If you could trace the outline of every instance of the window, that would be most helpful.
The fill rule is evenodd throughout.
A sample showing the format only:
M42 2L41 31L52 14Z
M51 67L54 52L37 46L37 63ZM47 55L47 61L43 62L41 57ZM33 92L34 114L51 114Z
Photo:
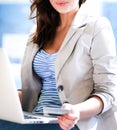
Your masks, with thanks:
M32 23L33 24L29 19L30 10L29 5L30 7L30 2L27 0L0 0L0 47L1 47L5 48L8 53L8 55L13 67L14 76L17 86L17 88L19 88L21 87L20 74L21 61L22 59L25 47L28 35L29 32L32 27Z
M116 15L117 11L117 0L104 0L102 3L102 15L106 16L110 21L112 26L116 41L117 41L117 24L116 20L117 14Z

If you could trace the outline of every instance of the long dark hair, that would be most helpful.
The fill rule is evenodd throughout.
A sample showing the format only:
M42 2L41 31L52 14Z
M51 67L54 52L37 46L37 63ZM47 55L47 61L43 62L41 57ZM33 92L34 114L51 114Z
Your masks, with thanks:
M31 11L30 16L31 19L35 19L36 21L37 27L32 39L33 43L34 43L38 44L39 48L43 48L46 47L47 43L52 41L54 39L56 32L56 30L60 23L60 19L59 14L51 5L49 1L50 0L32 0L32 3L30 7ZM85 1L87 0L79 0L79 8Z

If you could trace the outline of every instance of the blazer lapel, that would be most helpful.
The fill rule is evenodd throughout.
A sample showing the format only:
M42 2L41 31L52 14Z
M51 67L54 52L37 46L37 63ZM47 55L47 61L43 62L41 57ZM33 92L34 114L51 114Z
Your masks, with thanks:
M75 17L67 34L58 53L57 59L56 62L55 73L57 77L56 77L58 80L58 77L62 69L62 67L63 67L70 56L75 46L78 42L78 41L84 30L86 26L88 18L89 18L86 11L85 11L83 7L78 11L78 12Z
M83 29L77 28L79 29L75 29L71 28L66 36L65 41L64 39L63 45L62 45L60 50L59 50L56 62L56 68L55 72L57 76L57 78L58 78L60 71L61 73L62 68L66 62L68 58L69 58L72 53L72 52L74 49L75 45L76 45L78 40L79 40L80 37L83 32ZM75 34L76 33L78 34Z

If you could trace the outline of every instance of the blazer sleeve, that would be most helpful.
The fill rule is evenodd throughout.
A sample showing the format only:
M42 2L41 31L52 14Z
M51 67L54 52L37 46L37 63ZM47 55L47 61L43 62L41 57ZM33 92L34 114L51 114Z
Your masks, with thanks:
M104 108L102 112L102 113L106 111L111 108L113 104L114 104L117 97L117 60L116 51L115 40L110 22L105 18L101 18L97 20L95 24L95 28L94 30L92 43L90 52L94 69L93 75L94 85L94 90L92 94L92 95L96 95L100 97L102 100L104 104Z

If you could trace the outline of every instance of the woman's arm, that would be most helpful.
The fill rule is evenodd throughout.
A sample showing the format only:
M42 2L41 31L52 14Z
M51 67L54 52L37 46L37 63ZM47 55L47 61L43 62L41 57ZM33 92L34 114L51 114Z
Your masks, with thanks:
M79 104L73 105L67 103L63 104L63 106L62 107L71 111L68 113L70 114L58 117L59 125L60 125L62 129L67 130L73 127L77 122L79 120L86 118L95 116L102 112L104 106L103 102L100 97L96 96L94 96L85 101Z
M91 117L95 116L101 113L103 109L104 105L104 104L101 98L97 96L94 96L90 98L84 102L81 103L73 106L73 108L75 111L78 110L80 114L80 119Z

